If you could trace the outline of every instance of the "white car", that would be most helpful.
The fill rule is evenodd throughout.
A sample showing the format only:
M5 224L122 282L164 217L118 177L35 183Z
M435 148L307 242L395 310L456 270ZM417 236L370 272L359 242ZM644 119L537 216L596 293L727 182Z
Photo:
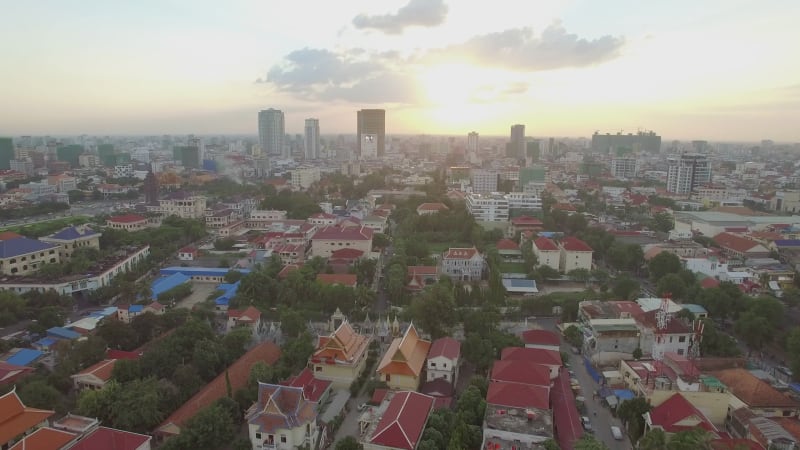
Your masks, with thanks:
M611 426L611 433L615 440L623 440L623 436L622 432L620 428L616 426Z
M584 416L583 415L580 419L583 427L585 431L591 433L592 431L592 426L590 421L588 417Z

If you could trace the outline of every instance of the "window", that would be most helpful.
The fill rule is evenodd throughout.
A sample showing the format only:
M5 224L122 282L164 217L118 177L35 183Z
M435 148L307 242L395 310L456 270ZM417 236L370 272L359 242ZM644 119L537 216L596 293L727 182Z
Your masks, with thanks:
M679 355L683 355L684 353L684 349L678 349L677 354Z
M257 440L261 440L262 438L262 437L261 433L256 432L255 436Z
M321 367L323 366L315 366L315 371L317 372L321 372L323 368Z
M680 336L677 341L681 343L686 342L686 336Z
M287 441L287 439L285 435L281 435L280 438L280 442L282 443L286 443Z
M391 376L390 374L386 374L386 376L385 381L387 382L391 381Z
M431 367L435 368L437 366L435 362L432 362L430 363Z

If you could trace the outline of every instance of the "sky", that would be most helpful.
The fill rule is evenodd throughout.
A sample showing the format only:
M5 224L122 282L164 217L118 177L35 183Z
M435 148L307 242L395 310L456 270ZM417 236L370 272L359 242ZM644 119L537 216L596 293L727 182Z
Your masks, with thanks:
M318 117L322 134L355 133L357 109L386 108L388 133L465 135L472 130L484 135L508 135L511 124L525 123L528 136L588 136L595 132L653 130L668 139L800 142L800 60L798 56L800 4L797 0L676 0L657 2L625 0L493 0L489 2L438 0L237 1L167 0L126 2L96 0L15 2L4 0L4 19L0 31L0 135L257 133L257 111L273 107L285 111L287 133L301 133L304 118Z

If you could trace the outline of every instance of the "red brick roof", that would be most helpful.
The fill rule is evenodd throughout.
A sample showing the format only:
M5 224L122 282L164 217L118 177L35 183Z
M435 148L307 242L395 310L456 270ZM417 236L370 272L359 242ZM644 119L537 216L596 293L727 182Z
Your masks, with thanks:
M76 438L76 434L47 427L44 427L37 430L16 443L8 450L60 450L69 442Z
M798 403L775 389L767 383L759 379L746 370L742 369L728 369L711 373L724 383L735 396L751 408L798 408Z
M551 350L536 348L508 347L502 350L501 355L501 360L527 360L539 364L551 366L561 366L562 362L560 352Z
M353 248L341 248L343 249L338 249L331 252L330 259L356 259L360 258L364 255L364 251Z
M509 239L501 239L501 240L497 242L496 246L497 250L518 250L520 249L519 245L515 242Z
M120 223L133 223L147 220L147 218L139 215L133 214L125 214L127 215L113 216L108 219L109 222Z
M527 216L522 216L511 219L512 225L517 226L541 226L543 225L542 221L536 218L531 217Z
M557 245L550 239L545 237L540 237L534 240L534 245L541 251L558 251L559 249Z
M434 401L432 397L414 392L405 391L396 393L390 401L386 410L379 422L370 440L371 444L403 450L415 450L424 429L428 417L433 407Z
M720 286L720 281L712 277L705 277L700 283L701 287L705 289L716 287Z
M592 252L593 250L590 246L583 241L577 238L569 236L571 237L566 237L561 241L561 245L566 251L587 252Z
M360 226L347 227L325 226L318 231L313 235L312 240L355 240L360 241L371 240L374 232L371 228Z
M649 413L653 425L662 427L666 433L674 433L700 427L710 432L717 432L716 427L696 408L684 397L680 393L676 393L659 405L653 408Z
M721 233L713 237L714 241L723 248L732 250L741 253L745 253L760 245L758 242L728 233Z
M495 362L492 368L490 377L490 381L518 383L539 386L550 386L550 369L546 366L529 361L523 360L500 360Z
M449 337L444 337L434 340L432 343L428 353L428 359L441 356L453 360L460 358L460 342L453 338Z
M533 329L522 332L522 339L525 344L534 344L552 346L560 346L560 337L555 333L547 330Z
M176 431L189 419L202 409L210 406L213 402L227 394L227 385L226 378L230 379L230 384L233 391L243 387L248 381L251 368L257 362L262 361L271 366L277 361L281 353L280 349L275 343L265 342L253 348L235 362L175 411L157 428L156 432L169 435ZM177 427L177 430L170 430L171 426Z
M556 380L551 391L551 400L553 412L553 420L555 427L558 431L557 436L559 447L563 450L573 450L574 444L583 434L583 429L581 425L576 405L575 398L570 386L569 376L566 371L562 371Z
M227 310L227 317L234 317L238 318L241 323L243 321L248 322L255 322L259 320L261 316L261 312L253 306L250 306L243 311L232 309Z
M104 427L99 427L82 439L74 446L69 450L137 450L145 443L150 441L151 437L145 435Z
M552 206L553 210L569 211L577 211L576 208L572 205L568 203L558 203Z
M507 382L493 382L489 382L486 403L502 406L520 408L534 408L550 410L550 387Z
M321 283L327 285L333 285L337 284L349 287L355 287L357 284L357 275L353 274L317 274L316 280Z

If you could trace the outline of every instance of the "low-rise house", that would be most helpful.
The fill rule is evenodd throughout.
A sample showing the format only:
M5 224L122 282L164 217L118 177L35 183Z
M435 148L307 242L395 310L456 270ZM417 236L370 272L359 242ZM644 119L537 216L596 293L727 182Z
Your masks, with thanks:
M579 269L592 270L592 261L593 249L583 241L574 237L566 237L559 243L560 255L559 270L565 274L573 270Z
M539 265L547 266L555 270L560 270L561 249L550 239L545 237L539 237L533 241L533 253L536 255Z
M740 260L745 260L751 258L763 258L768 257L770 252L768 248L753 240L730 233L724 232L714 236L713 239L721 248L723 253L730 258L734 258Z
M99 250L101 233L93 231L92 229L84 225L68 227L50 235L39 238L40 241L60 246L59 255L61 261L68 261L75 250L83 248L94 248Z
M106 223L107 227L131 232L146 229L149 225L149 219L146 217L134 214L127 214L125 215L113 216L108 219Z
M374 232L371 228L361 226L345 227L327 226L321 228L315 233L311 239L311 256L320 256L326 258L330 257L333 251L342 248L354 248L362 251L366 254L370 254L372 250L372 240Z
M261 313L256 307L250 306L243 311L230 309L227 310L227 331L229 332L238 327L247 327L253 330L258 330L261 325Z
M522 233L528 231L535 233L535 232L542 231L544 226L542 221L536 218L528 216L521 216L510 219L509 236L516 236L517 233Z
M364 438L362 442L364 450L415 450L418 446L429 416L433 409L434 399L426 395L414 392L403 391L395 393L374 412L369 412L368 417L361 421Z
M682 395L679 393L675 393L668 399L648 412L644 414L646 428L645 433L649 432L655 429L661 429L668 437L678 432L701 428L714 436L718 435L718 430L708 419L708 418Z
M156 315L163 315L166 311L166 306L156 301L155 301L144 307L143 313L152 313Z
M551 384L550 367L542 365L529 360L517 359L505 359L494 362L489 379L491 382L515 383L549 388Z
M258 383L258 399L245 414L245 419L248 423L249 437L253 449L264 449L290 450L304 447L311 448L316 448L319 436L319 428L317 424L317 407L316 403L306 399L303 388L262 383Z
M427 381L432 381L438 379L442 379L452 384L456 384L460 363L460 358L461 346L460 342L453 338L449 337L445 337L433 341L430 347L427 358Z
M381 381L386 382L389 388L401 390L406 389L415 390L419 387L428 352L431 345L429 341L421 339L412 322L402 336L394 339L381 360L376 371Z
M632 354L640 345L640 329L635 319L631 318L624 318L620 319L594 319L585 323L589 332L589 336L585 338L583 348L585 353L591 355L593 359L598 360L606 358L622 358Z
M641 331L640 342L640 348L644 354L651 355L655 359L660 360L666 352L671 352L683 356L688 356L692 344L693 332L691 327L681 319L676 318L671 314L666 315L663 326L659 329L658 318L659 314L662 314L660 310L653 310L635 317Z
M388 218L377 214L372 214L367 216L361 221L361 225L368 228L372 229L376 233L384 233L388 225Z
M302 244L281 244L276 246L273 250L273 254L277 254L280 258L283 265L294 264L300 264L304 262L306 258L306 245L301 243Z
M79 391L84 389L95 390L101 390L110 381L114 367L116 363L116 359L106 359L95 364L71 376L74 388Z
M554 420L550 404L550 389L546 387L504 382L489 382L486 401L487 405L484 417L483 436L483 444L481 448L503 449L524 448L537 448L545 441L554 437Z
M470 248L451 248L442 255L440 266L440 273L458 281L481 281L486 264L484 259L478 250L474 247Z
M502 239L496 243L496 248L500 257L508 261L520 261L522 258L522 253L518 244L510 239Z
M555 332L539 329L530 329L532 330L527 330L522 333L522 339L526 348L537 348L554 351L560 351L560 338Z
M365 368L369 344L371 340L368 336L358 334L347 321L343 321L330 336L319 336L316 348L309 361L309 365L313 370L315 377L332 382L335 389L348 388L353 381L358 378Z
M561 358L560 352L538 348L508 347L501 351L501 360L522 360L531 362L539 365L546 366L550 372L550 380L555 379L558 375L563 364Z
M198 249L192 246L182 247L178 252L178 259L182 261L193 261L198 258L199 253Z
M306 399L316 404L318 410L321 405L326 402L331 392L331 388L332 382L329 380L325 380L315 377L312 370L306 366L299 374L290 377L280 384L286 386L303 389L303 394Z
M7 448L18 440L24 436L29 434L39 428L48 425L49 418L56 413L51 410L45 410L28 407L24 405L14 389L0 397L0 448Z
M29 367L20 365L16 365L0 360L0 386L10 385L21 379L34 371L33 367Z
M309 223L320 226L329 226L336 225L338 220L338 216L331 214L321 212L311 215L307 220Z
M412 292L418 292L423 290L428 286L436 283L439 279L439 271L437 266L407 266L407 280L406 289Z
M797 416L800 409L800 403L781 393L764 381L756 377L748 371L743 369L727 369L711 373L729 389L736 401L732 400L732 409L736 409L735 405L746 406L756 415L766 417L773 417L777 416L788 417Z

